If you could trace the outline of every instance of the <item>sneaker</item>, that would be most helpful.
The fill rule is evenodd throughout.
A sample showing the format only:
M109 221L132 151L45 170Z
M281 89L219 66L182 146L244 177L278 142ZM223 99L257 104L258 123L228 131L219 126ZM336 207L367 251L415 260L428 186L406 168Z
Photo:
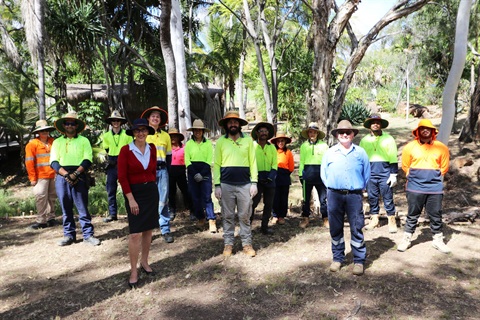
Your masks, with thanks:
M216 233L217 231L216 220L209 220L209 229L210 233Z
M397 250L401 252L403 252L407 250L411 245L411 243L412 233L408 233L406 232L405 231L404 236L401 242L397 247Z
M100 245L101 241L99 239L94 237L95 236L90 236L90 237L83 240L83 242L91 245L96 246Z
M243 253L250 257L255 257L256 253L252 246L250 245L247 245L243 246Z
M328 217L324 217L323 220L323 226L328 229L329 229L329 222Z
M272 217L271 222L273 225L277 224L279 219L276 217Z
M60 225L62 224L58 222L58 221L54 219L51 219L47 221L47 223L48 227L52 227L55 226Z
M331 272L336 272L340 271L342 265L341 262L335 261L333 261L330 266L330 268L329 268Z
M286 221L285 222L285 218L280 218L282 217L278 218L277 223L277 224L282 225L284 225Z
M117 221L118 220L117 216L113 216L109 215L108 217L103 219L103 222L108 223L113 221Z
M34 224L30 226L29 225L29 229L36 230L46 228L48 227L48 224L46 223L36 223Z
M163 234L164 241L167 243L173 243L174 241L174 240L173 236L169 233L164 233L166 234Z
M231 245L226 245L224 246L223 255L226 257L230 257L232 254L233 246Z
M360 263L355 263L353 269L352 274L353 272L353 275L359 276L363 275L364 271L364 265Z
M302 217L302 219L299 225L300 228L304 229L308 227L309 223L309 217Z
M438 234L434 234L433 236L433 240L432 245L433 247L441 252L446 254L451 253L451 250L444 242L443 232Z
M67 236L64 236L62 240L60 240L57 244L60 246L67 246L72 244L76 241L72 238Z

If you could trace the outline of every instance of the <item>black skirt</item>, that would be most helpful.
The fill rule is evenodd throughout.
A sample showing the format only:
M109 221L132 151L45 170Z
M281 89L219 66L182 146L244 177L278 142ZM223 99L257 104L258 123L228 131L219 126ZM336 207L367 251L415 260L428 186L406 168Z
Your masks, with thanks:
M130 185L133 196L139 207L139 215L134 215L131 213L130 206L127 198L125 196L125 204L128 215L129 229L129 233L139 233L157 228L159 227L159 215L158 211L159 205L159 195L157 186L155 182L151 182L144 184L134 184Z

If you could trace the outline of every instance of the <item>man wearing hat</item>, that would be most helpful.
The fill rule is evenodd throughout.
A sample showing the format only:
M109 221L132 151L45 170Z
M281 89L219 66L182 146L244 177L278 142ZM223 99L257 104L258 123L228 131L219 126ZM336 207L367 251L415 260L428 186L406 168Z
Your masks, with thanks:
M100 245L100 240L94 237L94 228L91 222L91 217L88 210L88 190L86 173L92 163L92 149L89 140L79 134L85 129L85 123L78 119L77 112L70 112L62 118L58 119L55 123L56 129L63 134L53 142L50 160L50 164L57 174L55 183L57 195L62 209L64 238L57 244L61 246L70 245L76 241L76 229L73 211L74 204L78 213L83 235L84 242L95 246Z
M108 163L106 169L106 177L107 175L106 186L108 200L109 216L102 221L106 222L117 221L117 203L116 199L118 184L118 178L117 159L122 147L133 141L132 137L126 134L126 131L121 128L127 121L120 113L118 110L114 110L111 115L111 116L106 119L106 123L110 125L111 129L103 135L103 148L107 151Z
M328 149L328 145L322 140L325 136L325 133L320 130L316 122L311 122L307 128L303 130L301 134L303 138L308 139L300 146L300 153L299 176L303 192L302 218L300 224L300 228L307 228L309 224L309 218L311 213L310 208L311 195L314 187L316 189L320 202L320 212L322 216L323 224L328 229L329 225L326 195L326 188L320 178L319 180L322 160L324 154Z
M32 134L38 134L38 136L30 141L26 146L25 151L25 164L30 182L33 187L37 212L36 223L30 226L31 229L40 229L56 225L55 214L55 201L56 197L55 182L55 172L50 166L50 152L54 139L50 136L50 132L56 129L48 125L46 120L38 120Z
M274 233L268 226L272 211L275 192L275 183L278 165L277 154L275 146L268 141L270 139L274 136L274 128L272 124L265 122L259 122L252 130L251 135L254 140L255 154L258 172L258 192L253 199L252 210L250 221L252 222L254 217L256 207L257 207L263 195L263 202L264 204L261 223L261 232L266 235L270 235Z
M192 209L192 201L188 189L186 173L185 158L185 147L182 142L184 139L184 135L175 128L170 128L167 133L170 135L172 147L172 156L171 165L169 171L169 207L171 220L175 219L177 206L176 205L176 191L177 185L182 194L185 203L191 214L193 214Z
M393 198L393 188L397 183L398 166L397 153L397 147L394 138L390 135L382 130L388 126L388 121L380 117L380 115L372 115L364 121L364 127L370 130L370 134L366 135L360 142L360 146L365 149L370 160L371 174L367 187L368 196L368 200L370 208L371 220L365 229L371 230L379 225L379 213L380 209L379 200L381 195L387 215L389 232L394 233L398 232L395 217L396 211Z
M402 157L402 170L405 172L407 180L405 188L408 206L408 213L404 230L405 232L402 242L398 245L397 250L401 252L406 251L411 245L412 236L415 231L417 223L423 208L424 208L430 219L430 228L433 235L433 239L432 246L436 249L443 253L451 253L450 248L444 243L442 215L443 185L443 178L449 169L449 152L448 147L441 142L436 140L436 136L438 131L429 119L421 119L416 129L411 132L416 138L406 145L403 150Z
M213 147L212 142L204 137L204 133L210 132L210 129L206 128L202 120L196 119L193 123L191 128L186 130L193 132L192 138L186 143L185 150L185 164L187 168L189 189L192 200L195 205L193 209L195 217L200 221L208 220L210 233L217 233L216 218L211 195L212 191L212 172L211 167L213 163Z
M351 238L350 243L354 261L353 274L358 276L363 274L366 257L366 248L362 229L364 225L363 200L363 192L370 177L370 165L368 156L364 149L352 143L353 138L358 134L358 130L353 128L349 120L343 120L338 123L338 127L330 132L338 140L337 144L328 149L322 160L321 177L327 189L328 215L330 226L330 232L332 245L333 261L329 268L332 273L340 270L345 260L344 219L346 214L350 227Z
M244 135L241 131L241 127L249 123L245 120L240 118L237 111L227 111L223 118L219 120L219 125L224 128L226 134L219 138L216 144L214 160L214 172L215 194L220 203L222 210L224 237L224 248L223 255L227 257L231 256L234 243L235 221L235 215L238 215L240 230L239 232L244 252L247 256L254 257L256 253L252 246L251 224L250 220L252 205L252 199L257 193L257 188L258 174L253 141L250 137Z
M172 149L170 135L161 129L168 123L168 113L164 110L157 106L155 106L145 110L140 117L148 120L150 126L154 128L156 134L147 136L147 143L152 143L156 146L157 154L157 185L159 193L159 220L160 230L165 242L170 243L174 242L174 238L171 234L170 225L170 214L168 208L169 181L168 170L171 164L172 154Z

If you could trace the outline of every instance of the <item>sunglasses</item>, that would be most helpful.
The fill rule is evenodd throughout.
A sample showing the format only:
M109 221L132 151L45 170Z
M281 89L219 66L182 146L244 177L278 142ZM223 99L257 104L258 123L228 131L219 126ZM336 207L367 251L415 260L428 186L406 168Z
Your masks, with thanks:
M64 126L76 126L77 125L76 122L64 122Z
M133 132L136 133L143 133L148 132L148 129L146 128L142 128L138 129L134 129Z
M338 130L337 133L341 135L347 134L348 135L352 134L352 131L350 130Z

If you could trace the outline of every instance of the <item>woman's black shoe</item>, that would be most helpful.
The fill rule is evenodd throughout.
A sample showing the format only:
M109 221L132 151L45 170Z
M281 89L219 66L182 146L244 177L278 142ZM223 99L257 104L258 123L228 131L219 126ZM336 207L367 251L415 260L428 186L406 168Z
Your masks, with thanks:
M131 290L132 289L136 289L138 285L138 280L135 282L130 282L128 279L127 282L128 280L128 284Z
M141 266L141 271L145 273L147 276L151 276L155 275L155 274L154 270L150 271L147 271L143 266L142 264Z

